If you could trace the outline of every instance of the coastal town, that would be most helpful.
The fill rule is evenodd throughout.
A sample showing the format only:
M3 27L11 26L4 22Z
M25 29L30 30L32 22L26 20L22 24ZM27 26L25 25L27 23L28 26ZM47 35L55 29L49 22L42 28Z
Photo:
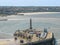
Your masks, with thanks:
M9 15L14 15L12 14L17 15L18 13L25 13L38 12L60 12L60 7L58 6L25 6L27 7L23 6L0 6L0 15L6 16ZM22 15L24 14L20 14Z

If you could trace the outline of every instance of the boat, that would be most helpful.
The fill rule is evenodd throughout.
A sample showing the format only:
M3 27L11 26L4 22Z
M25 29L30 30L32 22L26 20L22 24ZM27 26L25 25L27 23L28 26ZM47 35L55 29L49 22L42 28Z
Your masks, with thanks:
M24 14L18 14L16 15L24 16Z
M9 20L5 17L0 17L0 21L6 21Z
M9 19L0 19L0 21L7 21Z
M30 28L29 29L21 30L16 30L14 34L13 33L14 37L14 40L17 41L19 40L20 45L55 45L55 40L54 33L50 32L49 33L45 27L44 30L44 31L39 30L35 29L32 28L32 19L30 19Z

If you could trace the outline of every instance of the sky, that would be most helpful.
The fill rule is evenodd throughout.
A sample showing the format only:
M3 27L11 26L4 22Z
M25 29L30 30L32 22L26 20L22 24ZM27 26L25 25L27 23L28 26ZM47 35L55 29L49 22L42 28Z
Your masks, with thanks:
M60 0L0 0L0 6L60 6Z

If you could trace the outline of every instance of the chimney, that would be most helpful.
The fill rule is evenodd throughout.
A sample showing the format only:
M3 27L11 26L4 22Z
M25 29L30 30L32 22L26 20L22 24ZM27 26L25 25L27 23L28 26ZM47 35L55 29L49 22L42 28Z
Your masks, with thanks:
M30 29L32 29L32 19L30 19Z

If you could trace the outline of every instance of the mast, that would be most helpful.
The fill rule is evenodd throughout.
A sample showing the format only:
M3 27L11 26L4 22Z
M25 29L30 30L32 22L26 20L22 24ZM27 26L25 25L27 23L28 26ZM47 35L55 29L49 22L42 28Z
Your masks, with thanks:
M32 29L32 19L30 19L30 29Z

